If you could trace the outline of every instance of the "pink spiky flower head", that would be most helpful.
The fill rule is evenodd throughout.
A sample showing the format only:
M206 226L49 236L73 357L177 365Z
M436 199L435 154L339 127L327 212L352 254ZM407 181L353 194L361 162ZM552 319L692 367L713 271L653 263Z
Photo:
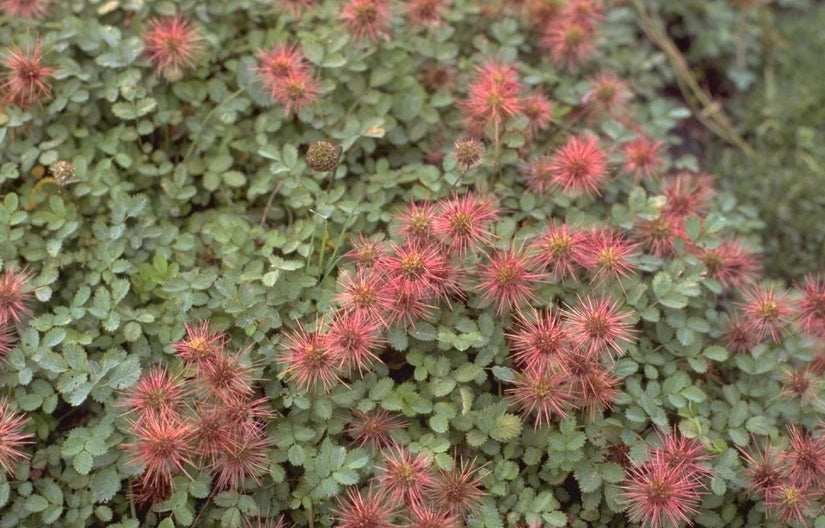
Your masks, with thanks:
M394 217L397 232L401 237L414 239L422 241L429 241L433 233L435 218L435 208L431 203L427 202L418 203L414 202L410 202L404 211Z
M317 80L313 77L311 73L304 71L292 71L285 77L274 84L270 92L272 97L276 102L284 107L284 115L288 116L292 113L298 114L304 109L318 101L320 93L320 87Z
M633 316L632 312L620 310L620 303L606 298L579 297L578 307L569 307L563 312L566 328L575 347L591 355L611 354L615 353L618 357L626 354L622 343L631 343L635 340L634 333L630 320Z
M556 221L552 221L545 232L535 241L531 244L534 251L534 257L538 265L549 270L552 277L557 280L567 278L575 278L577 266L575 255L577 251L586 241L586 237L584 233L571 228L565 223L560 224Z
M487 124L497 128L508 119L523 110L523 102L520 95L522 88L515 68L492 61L487 61L476 68L478 76L468 85L468 97L459 105L464 113L469 132L476 132Z
M529 369L517 374L514 386L506 390L513 404L525 415L534 414L534 425L536 428L551 424L553 417L557 416L563 419L567 417L568 413L574 406L574 397L570 389L568 375L563 371L552 372Z
M342 370L356 370L361 374L369 371L375 363L381 362L375 351L385 343L380 333L382 325L363 311L343 311L335 314L332 322L323 340L323 346L329 350L337 359Z
M406 528L462 528L464 525L461 518L457 513L447 510L443 510L431 504L414 504L409 507L411 518Z
M24 317L29 317L33 314L28 304L31 298L31 291L29 286L29 282L33 275L27 271L20 272L13 268L8 268L0 277L0 325L15 324L19 324Z
M426 25L435 26L440 24L442 20L441 8L442 8L446 0L408 0L406 8L406 14L411 24L419 26Z
M463 195L454 194L450 199L439 201L438 206L438 213L434 226L435 234L448 249L460 258L469 250L473 250L480 245L489 245L494 235L489 229L491 223L498 218L498 210L491 200L469 193Z
M714 193L713 182L713 177L707 174L697 174L686 172L667 178L664 183L662 191L667 200L663 211L666 215L681 219L692 215L701 216L707 212L710 204L710 200Z
M625 277L637 267L633 260L637 255L638 244L629 241L619 232L609 228L604 228L592 231L586 235L585 242L577 247L574 253L576 260L585 268L589 270L595 279L601 279L607 276L612 276L615 280Z
M815 435L794 425L788 427L788 434L790 441L788 449L784 451L781 459L785 466L787 476L792 483L804 488L818 488L825 484L825 439L821 434Z
M825 277L821 276L807 275L804 280L804 284L800 288L802 294L796 305L796 318L798 327L806 334L818 337L825 338Z
M169 81L179 80L182 76L184 70L192 68L197 57L203 50L202 42L204 38L193 23L185 18L180 14L170 17L154 18L149 21L143 35L144 43L144 51L150 62L154 64L154 72L156 76L162 76Z
M384 450L384 465L380 469L378 480L381 486L387 493L391 501L412 505L418 505L425 503L425 494L432 486L434 482L434 477L430 469L431 460L427 455L420 453L413 455L407 448L396 447Z
M534 290L537 284L545 279L544 275L531 270L531 257L522 251L507 250L505 251L494 251L490 258L489 263L481 268L479 272L479 282L476 287L481 293L482 299L495 305L497 314L501 315L510 310L515 310L534 299Z
M285 365L283 373L287 380L294 383L302 390L312 391L319 387L326 393L340 380L339 376L338 359L333 352L325 346L320 320L313 331L307 332L300 323L292 333L285 335L284 351L279 361Z
M33 19L41 19L45 17L48 11L50 4L55 0L2 0L0 3L0 11L11 17L15 17Z
M696 248L691 251L697 255L707 271L707 275L721 284L723 288L729 290L740 289L756 281L759 276L760 262L757 253L747 247L743 241L737 238L722 239L717 247Z
M407 425L406 421L402 418L382 409L375 409L367 412L357 410L353 410L353 419L349 424L346 430L347 435L356 443L362 447L366 446L375 449L382 449L394 445L393 432L405 429Z
M521 314L517 320L516 330L508 335L511 343L510 350L514 360L526 370L551 371L563 368L569 349L569 337L561 321L553 312L548 310L540 312L532 310L531 315Z
M640 467L630 468L627 478L621 488L620 501L625 504L630 522L640 523L646 528L662 528L676 526L683 522L690 524L692 517L699 513L700 496L695 481L684 476L680 470L672 467L664 458L655 456Z
M186 402L187 391L182 378L171 375L165 365L156 365L143 375L134 386L129 389L120 405L126 409L126 413L135 414L138 422L149 418L160 419L173 419L180 416Z
M202 365L211 361L216 357L224 353L226 338L225 332L211 330L209 321L205 320L197 323L185 323L184 326L186 337L174 343L173 347L177 356L187 364L196 365Z
M21 461L28 459L31 456L21 450L24 446L32 443L33 434L23 432L28 423L28 418L21 414L19 414L10 408L7 401L3 399L0 402L0 469L8 474L13 475L15 465Z
M357 268L370 268L377 264L386 254L388 249L388 245L385 241L376 239L375 237L367 238L360 234L356 237L350 239L351 250L343 256L356 264Z
M591 80L591 89L582 97L582 102L592 114L596 115L604 113L613 114L624 108L624 107L633 96L626 83L617 76L610 73L602 73Z
M185 468L192 465L194 430L191 424L179 419L158 418L150 416L145 420L133 424L132 431L136 438L134 442L124 444L124 448L131 452L130 464L145 467L145 477L150 484L168 482L177 474L188 475Z
M564 145L555 152L551 166L554 183L567 193L576 193L588 196L599 195L608 175L606 156L600 148L596 137L589 135L582 134L568 139Z
M305 63L303 54L297 45L286 45L280 44L268 50L259 50L258 55L258 66L253 70L257 73L257 77L271 93L274 93L278 84L295 72L308 72L309 66Z
M748 326L755 335L757 340L761 341L769 335L774 342L779 342L786 331L793 312L787 292L778 292L775 285L758 285L745 295L745 302L742 307Z
M206 391L204 396L213 401L218 401L230 406L248 399L254 392L253 368L243 363L246 350L242 350L236 353L217 355L210 361L198 366L197 379L199 386Z
M0 325L0 359L4 358L14 347L17 343L17 335L13 327L9 325Z
M758 447L750 453L740 448L740 453L745 462L745 475L750 487L750 491L759 498L767 501L770 493L783 482L785 470L779 451L774 448L767 442L761 452Z
M540 41L540 45L549 51L553 62L574 72L582 63L593 55L596 49L594 44L595 34L595 29L592 24L562 16L549 22L546 26Z
M660 152L662 146L661 142L642 136L625 144L622 149L625 157L624 166L625 171L632 176L637 182L643 178L649 178L658 171L662 163Z
M349 0L341 12L341 20L356 39L377 41L387 33L391 18L389 0Z
M261 477L267 473L269 459L268 452L272 442L262 429L241 429L235 433L233 442L227 445L215 458L210 469L216 475L215 488L220 490L226 489L237 490L242 488L247 480L253 481L259 487L261 483Z
M347 499L341 501L337 509L332 512L338 520L337 528L397 528L394 519L398 513L399 505L388 498L384 489L372 487L365 492L356 488L347 489Z
M379 265L380 270L384 272L388 279L390 289L396 288L402 292L406 292L416 298L426 299L439 293L443 285L442 278L446 275L450 265L440 247L435 244L408 239L402 244L391 243L391 253L383 259Z
M747 321L737 314L728 318L723 338L725 342L727 350L735 354L740 353L747 353L759 343L749 327Z
M346 270L341 271L338 278L338 291L333 298L339 305L341 310L348 312L362 312L385 327L392 304L391 300L386 294L386 280L377 272L361 268L352 274Z
M528 161L522 172L525 178L527 187L538 194L544 194L555 186L554 179L554 173L552 169L552 165L553 161L551 157L543 155Z
M783 481L767 492L765 499L766 510L771 514L775 514L778 520L786 525L808 526L808 520L816 516L816 512L812 505L815 496L811 489L791 482Z
M52 97L51 96L51 80L55 69L43 64L44 58L41 43L38 39L32 46L25 50L15 46L6 49L2 57L2 63L8 71L4 73L2 85L0 85L0 102L14 104L25 110Z
M605 366L596 356L579 351L565 355L564 369L569 377L568 381L571 392L574 396L575 407L583 409L588 417L592 422L605 409L610 409L620 394L618 387L620 382Z
M675 256L677 252L677 243L680 241L684 242L687 237L682 220L661 214L659 217L649 220L643 220L639 221L635 228L635 233L637 237L648 250L652 254L660 258L666 258Z
M546 130L553 121L552 113L553 106L549 99L541 92L536 92L527 95L522 98L523 112L528 119L528 124L527 133L528 137L534 137L540 132Z
M676 431L660 437L661 446L653 450L654 457L660 457L671 467L681 472L686 478L698 481L702 478L713 474L713 469L703 464L713 458L706 451L705 445L699 440L695 438L689 438Z
M461 515L465 514L480 506L483 499L487 494L482 488L481 481L483 477L481 473L482 467L476 466L474 460L461 459L460 463L455 464L451 471L440 470L436 476L429 493L430 502L440 510Z
M299 19L303 13L304 10L317 3L318 0L275 0L275 3L284 10L291 12L294 18Z

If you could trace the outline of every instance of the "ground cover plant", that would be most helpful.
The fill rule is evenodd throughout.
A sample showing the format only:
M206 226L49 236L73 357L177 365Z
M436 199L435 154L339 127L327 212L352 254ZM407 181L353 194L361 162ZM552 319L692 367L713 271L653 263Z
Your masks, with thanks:
M821 432L821 381L825 368L825 279L813 273L789 286L762 272L757 208L735 202L685 149L677 129L691 111L662 90L672 78L665 54L638 23L656 13L656 3L579 1L295 0L222 2L2 2L0 32L2 79L0 205L0 384L0 526L340 526L344 527L735 526L821 525L825 440Z

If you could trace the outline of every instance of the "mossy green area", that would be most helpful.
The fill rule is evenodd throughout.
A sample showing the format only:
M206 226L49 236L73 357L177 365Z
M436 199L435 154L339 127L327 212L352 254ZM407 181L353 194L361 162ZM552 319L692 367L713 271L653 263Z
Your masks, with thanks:
M823 59L825 55L825 33L821 29L825 23L825 4L811 9L802 17L798 11L773 12L775 34L766 38L761 81L745 94L726 103L726 107L740 124L747 140L754 149L752 155L714 141L708 150L707 165L715 174L723 175L719 184L735 192L741 202L756 206L764 223L764 267L767 275L796 281L820 268L825 260L825 124L825 84L823 80Z

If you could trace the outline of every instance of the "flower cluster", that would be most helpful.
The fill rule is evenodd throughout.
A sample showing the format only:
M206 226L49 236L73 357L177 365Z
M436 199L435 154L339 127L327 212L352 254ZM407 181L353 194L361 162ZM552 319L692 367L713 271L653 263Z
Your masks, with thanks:
M176 354L186 367L182 372L174 373L162 365L153 366L125 395L121 402L134 441L123 445L131 454L130 463L145 469L136 485L135 496L140 502L152 503L164 500L172 493L172 478L177 475L189 475L188 470L195 467L207 469L214 477L215 489L241 489L248 479L260 485L260 477L266 472L271 441L264 430L272 415L267 397L256 397L252 369L244 363L243 354L230 352L226 334L210 330L208 321L185 325L186 336L173 345Z
M774 515L783 523L806 526L809 519L813 519L822 508L818 504L825 490L825 436L820 432L811 432L796 426L788 426L787 447L781 449L766 443L763 449L755 448L751 450L740 449L751 496L755 500L761 500L769 514Z
M273 100L284 107L284 114L288 115L293 112L297 114L304 108L318 100L319 86L314 76L311 65L305 61L302 51L297 46L281 44L267 50L260 50L258 54L258 65L255 69L258 78L269 92Z
M411 521L407 526L418 528L437 526L443 528L456 528L464 526L464 520L480 503L486 494L481 487L481 469L468 460L462 460L449 470L434 469L429 458L419 453L414 455L406 448L396 447L382 452L384 461L374 482L365 490L352 488L334 513L338 519L338 526L342 528L357 528L366 526L383 527L396 526L395 519L402 515Z
M635 466L629 469L627 478L621 487L620 501L624 503L631 522L641 522L645 527L658 528L677 526L682 522L691 523L694 516L698 513L702 496L706 493L706 481L714 472L705 464L710 458L704 451L704 446L697 440L687 438L678 433L670 433L661 439L661 446L652 449L646 462L640 466Z

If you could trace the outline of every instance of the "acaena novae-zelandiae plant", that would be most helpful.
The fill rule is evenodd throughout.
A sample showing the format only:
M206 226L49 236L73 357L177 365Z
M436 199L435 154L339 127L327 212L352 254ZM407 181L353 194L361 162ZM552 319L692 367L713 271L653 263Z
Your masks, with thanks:
M734 202L683 144L689 112L671 94L665 56L641 32L632 1L296 0L100 3L0 0L0 357L0 526L396 527L681 526L816 525L823 498L822 376L825 372L825 279L814 274L794 285L761 275L759 220L750 206Z

